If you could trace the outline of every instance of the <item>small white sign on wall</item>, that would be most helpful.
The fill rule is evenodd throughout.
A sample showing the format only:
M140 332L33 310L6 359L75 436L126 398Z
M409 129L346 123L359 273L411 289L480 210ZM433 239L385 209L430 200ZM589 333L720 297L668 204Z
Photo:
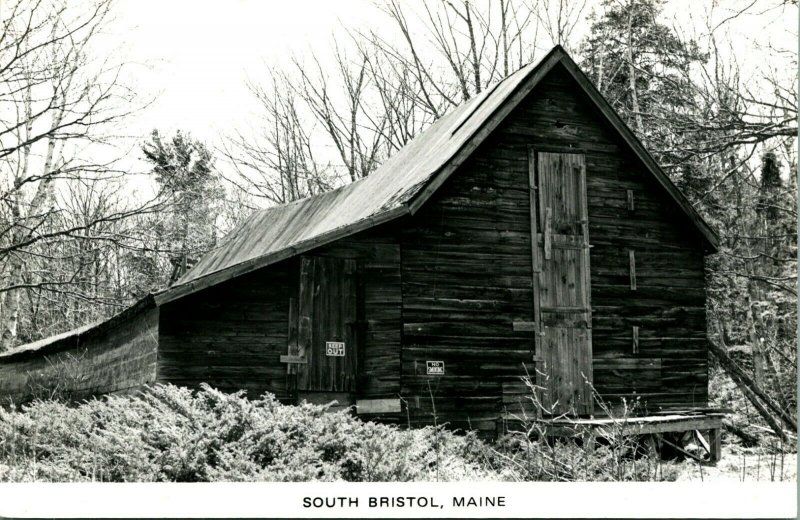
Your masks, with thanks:
M326 355L334 357L345 357L345 342L335 342L327 341L326 344Z
M445 366L443 361L426 361L427 375L445 375Z

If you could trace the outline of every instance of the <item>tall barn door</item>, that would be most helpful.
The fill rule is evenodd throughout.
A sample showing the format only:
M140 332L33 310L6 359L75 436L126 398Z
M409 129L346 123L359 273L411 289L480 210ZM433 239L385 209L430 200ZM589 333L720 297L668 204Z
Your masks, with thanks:
M334 392L352 392L356 390L356 382L358 353L356 319L357 313L356 261L351 259L304 256L301 260L301 266L297 313L297 354L306 361L297 365L297 391Z
M588 220L585 161L583 154L538 152L531 151L530 164L532 230L536 231L536 242L532 249L534 268L533 279L535 324L536 332L537 385L542 389L540 398L545 408L555 414L574 413L580 415L592 413L593 399L591 389L592 371L591 319Z

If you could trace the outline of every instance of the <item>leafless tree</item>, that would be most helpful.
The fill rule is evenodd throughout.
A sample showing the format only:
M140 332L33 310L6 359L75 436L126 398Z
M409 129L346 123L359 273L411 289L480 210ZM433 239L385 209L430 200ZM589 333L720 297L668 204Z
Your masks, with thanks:
M366 57L362 56L353 60L335 44L334 51L335 75L325 70L316 57L311 58L312 63L310 67L297 60L293 62L296 75L300 80L294 85L295 93L304 103L324 130L327 138L333 143L340 162L344 166L349 182L368 176L378 165L381 159L380 152L380 137L386 124L386 117L382 115L369 119L374 127L368 126L365 114L369 109L367 99L371 81ZM337 92L343 94L338 102L331 97ZM339 81L339 85L331 85L330 76Z
M249 82L248 86L260 108L261 122L251 132L239 131L223 140L220 151L232 169L226 176L227 180L239 188L239 192L258 199L264 199L271 204L286 203L333 188L334 179L327 165L319 161L311 141L311 132L314 127L300 114L301 100L285 76L279 72L272 75L266 83Z
M510 0L478 3L466 0L459 1L441 0L423 3L419 13L394 0L387 0L380 8L392 23L398 33L391 39L374 31L361 35L389 59L398 64L412 77L417 92L414 97L418 107L435 118L440 117L445 111L480 93L488 86L533 60L536 27L532 27L536 19L531 5ZM395 39L400 40L400 45L394 43Z
M562 45L569 50L575 30L580 22L586 9L587 0L537 0L533 10L544 31L549 38L551 45Z
M262 81L250 83L250 88L262 109L263 121L255 136L242 132L228 138L221 150L237 174L232 180L246 192L265 198L270 203L289 201L366 177L389 155L406 144L418 133L450 109L473 97L532 60L538 23L529 3L512 0L477 2L469 0L439 0L423 3L417 12L394 0L387 0L377 5L395 34L386 34L376 31L351 31L332 45L330 56L312 55L304 60L295 58L287 69L271 69Z
M345 182L352 182L369 175L384 157L382 142L389 116L374 117L375 113L368 104L371 87L370 65L367 56L362 54L353 60L335 45L333 60L335 71L324 70L318 58L312 56L308 66L297 59L293 60L289 71L271 70L263 83L250 82L248 86L259 106L263 120L253 136L240 132L225 139L220 152L229 160L235 173L226 177L247 193L272 203L285 203L330 189ZM325 149L333 149L332 153L325 153Z
M107 138L113 127L133 110L133 95L119 81L123 65L111 58L101 59L94 55L92 47L100 31L112 18L112 0L98 0L78 7L61 0L9 0L0 8L0 23L3 29L0 38L0 282L0 348L8 348L16 341L22 295L31 285L26 272L26 265L36 251L64 237L73 237L95 227L119 221L137 212L153 210L153 202L130 206L118 206L79 222L66 219L57 194L69 184L87 178L114 178L123 174L114 167L114 152ZM56 291L57 283L41 285Z

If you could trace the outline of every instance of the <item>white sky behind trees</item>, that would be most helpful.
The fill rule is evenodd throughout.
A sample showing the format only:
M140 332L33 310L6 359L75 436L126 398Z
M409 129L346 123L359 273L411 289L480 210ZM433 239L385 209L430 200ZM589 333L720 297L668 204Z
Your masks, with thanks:
M268 67L287 63L289 55L303 56L314 51L324 64L329 55L333 38L346 38L345 29L386 29L386 34L394 34L393 29L371 0L234 0L224 2L201 0L118 0L116 20L107 28L100 52L119 52L129 63L126 80L138 93L142 101L154 101L128 121L124 132L139 142L155 127L168 135L181 128L215 148L222 136L245 130L258 116L254 100L247 88L246 81L264 79ZM731 21L729 29L736 56L743 69L754 76L764 67L786 68L797 48L797 6L781 6L781 0L716 0L715 19L717 23L741 7L751 6L748 13ZM665 3L662 22L676 26L685 37L706 34L705 13L715 0L670 0ZM589 0L571 41L576 46L588 29L591 10L600 8L600 0ZM541 57L553 43L542 37L535 58ZM138 161L142 156L137 146L133 146L128 159ZM404 8L419 9L418 0L403 1ZM781 54L767 50L770 46L787 52Z
M116 35L129 60L138 64L133 78L143 95L158 95L156 101L137 118L136 126L146 133L154 127L168 131L187 130L200 139L213 141L222 133L228 133L239 124L254 116L252 96L245 85L248 79L255 80L264 75L266 67L285 62L289 55L325 47L344 24L365 23L373 7L369 0L296 0L280 1L234 0L225 2L200 0L118 0L118 18L115 25L121 29Z

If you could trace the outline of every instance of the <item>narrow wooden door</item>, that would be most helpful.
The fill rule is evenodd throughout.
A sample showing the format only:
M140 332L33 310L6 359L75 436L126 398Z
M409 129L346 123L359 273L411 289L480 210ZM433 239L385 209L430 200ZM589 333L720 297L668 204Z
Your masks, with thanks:
M593 408L593 399L590 385L592 381L592 356L588 219L585 163L583 154L536 152L531 150L531 217L536 239L533 249L534 268L533 281L536 337L537 385L542 389L540 398L545 408L555 415L566 414L590 414Z
M298 353L306 362L297 365L297 390L304 391L352 392L356 390L356 384L358 352L356 322L357 304L356 261L351 259L305 256L301 260L300 282L298 298L298 324L297 335Z

